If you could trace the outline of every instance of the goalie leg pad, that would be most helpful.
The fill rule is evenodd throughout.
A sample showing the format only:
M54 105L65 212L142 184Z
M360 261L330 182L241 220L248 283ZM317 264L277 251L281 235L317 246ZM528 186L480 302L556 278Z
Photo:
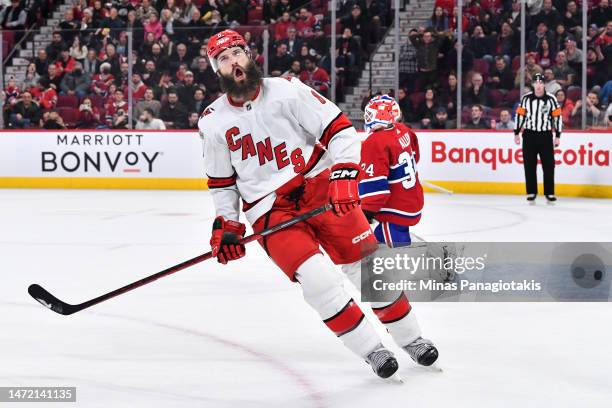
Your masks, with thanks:
M318 254L311 257L299 266L295 275L296 279L301 283L304 298L309 305L314 308L321 317L326 325L342 340L346 347L359 356L364 358L380 344L381 340L370 323L365 317L359 306L345 290L341 276L327 266L322 255Z

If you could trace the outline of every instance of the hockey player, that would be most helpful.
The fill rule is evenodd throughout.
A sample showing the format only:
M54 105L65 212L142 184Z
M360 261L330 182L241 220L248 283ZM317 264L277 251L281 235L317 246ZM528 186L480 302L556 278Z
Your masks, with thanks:
M334 104L295 78L263 78L250 56L250 52L243 38L234 31L226 30L212 36L208 43L208 57L225 93L205 110L198 124L204 143L205 168L216 211L211 240L213 255L223 264L245 255L245 247L236 243L245 235L245 225L239 221L240 203L248 221L256 232L329 202L335 210L280 231L261 240L261 244L269 256L290 279L301 284L305 300L317 311L324 322L343 342L349 349L367 361L379 377L386 378L394 374L398 367L395 356L382 345L381 340L360 308L343 287L341 276L329 269L319 247L324 249L334 263L342 265L354 264L377 247L367 219L359 208L358 186L360 149L356 132L350 122Z
M362 209L369 220L379 221L373 232L379 242L392 248L411 245L411 241L409 227L415 225L419 222L424 202L422 187L419 182L416 164L419 160L419 150L417 137L410 129L399 122L400 113L399 106L393 98L382 94L371 99L366 107L364 116L365 128L369 133L361 147L361 164L363 175L359 185ZM428 366L434 363L438 357L438 351L430 340L422 339L420 328L405 293L398 291L396 301L391 303L373 302L372 307L396 342L418 363ZM405 304L409 312L400 318L395 314L385 317L389 310L396 308L398 304ZM357 281L354 270L349 276L353 282Z

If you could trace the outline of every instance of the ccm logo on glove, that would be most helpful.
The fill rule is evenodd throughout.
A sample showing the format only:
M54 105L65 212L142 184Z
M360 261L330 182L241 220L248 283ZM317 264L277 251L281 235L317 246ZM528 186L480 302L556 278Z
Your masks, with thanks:
M333 205L334 213L339 216L344 216L360 205L358 189L358 179L360 170L358 165L354 163L338 163L331 168L330 179L330 183L328 191L329 202Z

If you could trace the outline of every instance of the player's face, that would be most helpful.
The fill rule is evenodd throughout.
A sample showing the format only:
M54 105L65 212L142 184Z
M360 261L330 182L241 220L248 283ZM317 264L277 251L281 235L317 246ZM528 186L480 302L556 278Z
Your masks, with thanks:
M233 47L223 51L217 58L218 65L220 74L225 77L232 77L236 82L240 82L246 80L246 70L249 60L249 59L245 51L240 47Z

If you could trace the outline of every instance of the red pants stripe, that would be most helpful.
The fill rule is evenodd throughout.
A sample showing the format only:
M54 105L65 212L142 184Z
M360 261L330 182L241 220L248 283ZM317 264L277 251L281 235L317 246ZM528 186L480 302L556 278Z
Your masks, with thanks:
M374 312L382 323L391 323L400 320L409 314L411 310L411 306L407 298L403 292L402 292L396 301L386 306L379 308L373 308Z
M339 337L355 329L365 317L358 305L351 299L337 314L325 320L324 323Z

